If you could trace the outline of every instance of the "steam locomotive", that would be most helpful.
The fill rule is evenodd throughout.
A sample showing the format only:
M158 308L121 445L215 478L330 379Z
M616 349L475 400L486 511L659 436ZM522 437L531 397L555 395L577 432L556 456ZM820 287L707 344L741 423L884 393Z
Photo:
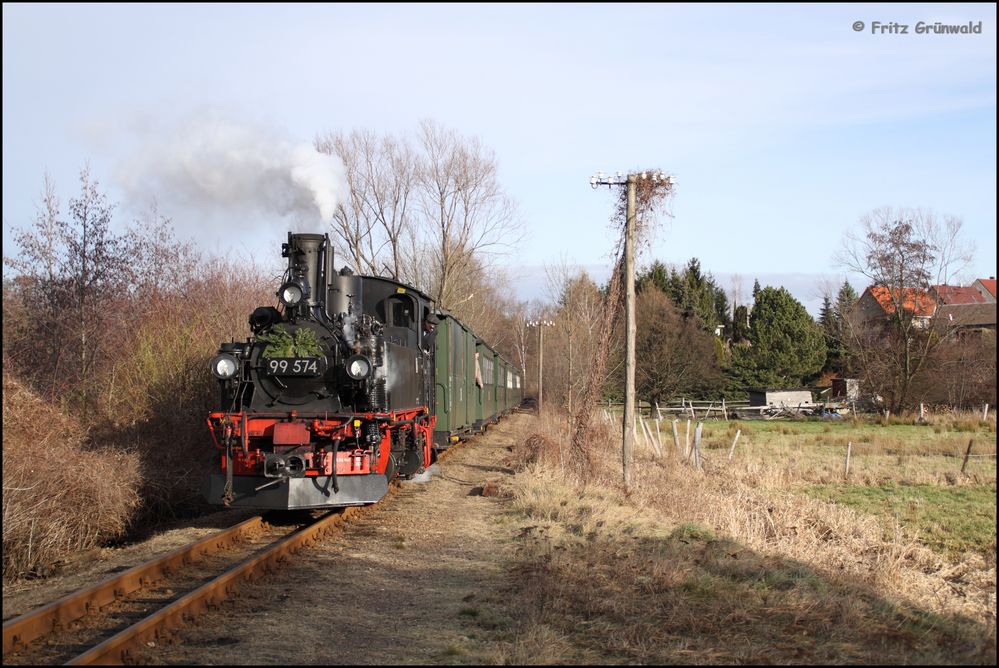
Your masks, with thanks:
M512 365L451 314L438 310L430 297L415 288L384 277L354 275L347 267L334 272L333 252L328 235L290 233L281 250L289 262L277 294L280 307L260 306L248 318L253 335L244 342L224 343L209 365L220 384L220 409L208 415L208 425L219 454L218 467L209 474L203 491L210 504L263 509L308 509L370 504L382 499L393 479L409 479L427 472L439 452L466 434L481 430L521 402L522 378Z

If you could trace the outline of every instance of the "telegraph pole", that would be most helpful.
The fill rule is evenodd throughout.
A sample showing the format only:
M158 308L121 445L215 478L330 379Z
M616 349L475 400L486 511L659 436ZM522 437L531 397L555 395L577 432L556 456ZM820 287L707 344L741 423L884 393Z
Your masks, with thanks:
M626 490L630 489L631 477L633 443L635 432L635 377L636 355L635 281L634 255L637 185L639 180L651 178L653 182L662 181L672 188L674 182L672 176L664 176L660 171L650 175L646 172L629 174L625 179L619 171L616 177L604 177L602 171L590 179L591 187L596 188L600 185L625 185L627 189L624 271L625 275L626 317L626 379L624 412L622 430L622 456L624 485Z
M636 345L635 288L634 247L637 175L631 174L627 178L627 195L624 269L625 273L626 299L626 380L622 453L624 486L626 491L630 488L633 441L635 432L635 383Z
M549 326L553 326L555 322L545 320L539 321L531 321L527 323L527 327L537 327L539 332L539 356L538 373L539 377L538 398L538 414L541 415L543 396L543 328Z

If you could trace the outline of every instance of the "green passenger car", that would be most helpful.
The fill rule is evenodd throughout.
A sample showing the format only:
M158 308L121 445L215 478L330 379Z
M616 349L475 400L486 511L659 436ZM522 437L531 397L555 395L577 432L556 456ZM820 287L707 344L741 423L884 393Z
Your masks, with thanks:
M434 435L434 447L442 449L459 440L463 435L480 431L487 425L497 422L500 417L509 413L515 405L519 405L522 395L521 381L514 366L479 338L465 325L451 314L442 311L439 316L436 339L435 366L436 425Z
M479 339L476 343L477 384L477 395L478 399L476 417L473 427L480 432L487 425L495 422L496 408L495 377L495 361L496 353Z

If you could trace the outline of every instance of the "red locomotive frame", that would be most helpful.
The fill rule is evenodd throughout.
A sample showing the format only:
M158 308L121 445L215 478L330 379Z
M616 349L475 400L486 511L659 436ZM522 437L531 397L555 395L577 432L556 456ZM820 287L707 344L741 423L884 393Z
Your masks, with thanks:
M384 475L388 469L393 429L421 431L423 447L422 458L425 467L429 467L432 461L433 434L436 418L424 407L383 413L364 413L317 417L299 416L294 409L284 415L214 412L209 414L207 421L216 448L225 452L227 442L235 438L241 447L232 448L233 476L263 476L264 452L273 452L275 445L306 446L339 440L344 445L336 450L336 476L379 474ZM301 455L307 462L303 477L325 476L334 474L333 450L317 446ZM378 424L382 434L377 461L372 461L373 447L360 447L358 441L360 425L373 422ZM226 473L226 455L222 454L220 472Z

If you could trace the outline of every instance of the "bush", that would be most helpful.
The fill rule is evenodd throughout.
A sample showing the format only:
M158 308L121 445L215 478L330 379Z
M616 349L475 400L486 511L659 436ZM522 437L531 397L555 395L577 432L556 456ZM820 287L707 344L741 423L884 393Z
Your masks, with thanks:
M105 372L104 388L93 428L101 433L101 440L125 451L134 452L141 459L143 471L156 472L144 478L140 493L142 497L141 523L154 522L192 514L205 508L200 489L215 452L206 424L207 413L218 408L219 384L209 371L209 361L222 342L249 336L247 318L252 309L271 300L261 276L266 274L254 266L238 267L221 263L204 268L185 283L183 293L162 294L148 302L132 324L122 327L121 352L112 369Z
M140 472L137 460L124 451L89 447L86 432L79 422L65 415L23 386L5 371L3 375L3 579L8 580L28 573L45 574L62 558L124 534L139 503Z

